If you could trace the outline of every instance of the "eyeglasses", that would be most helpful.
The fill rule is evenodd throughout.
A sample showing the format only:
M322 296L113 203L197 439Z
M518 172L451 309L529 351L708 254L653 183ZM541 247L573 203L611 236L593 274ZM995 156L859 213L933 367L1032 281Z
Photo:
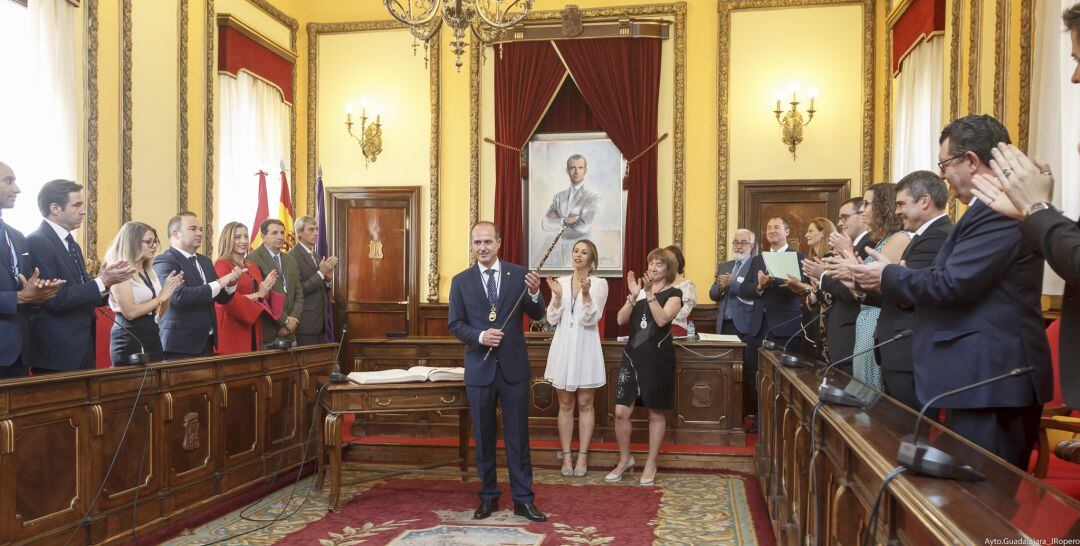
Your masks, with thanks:
M864 213L864 209L850 213L846 214L840 214L838 220L840 222L845 222L849 218L856 215L861 215Z
M747 246L751 245L751 242L747 240L733 240L732 243L733 246L737 245L738 246Z
M145 239L141 241L144 244L151 247L154 247L159 245L159 240L157 239Z
M963 157L964 153L962 153L953 156L938 162L937 164L941 172L944 172L946 165L952 161L958 158Z

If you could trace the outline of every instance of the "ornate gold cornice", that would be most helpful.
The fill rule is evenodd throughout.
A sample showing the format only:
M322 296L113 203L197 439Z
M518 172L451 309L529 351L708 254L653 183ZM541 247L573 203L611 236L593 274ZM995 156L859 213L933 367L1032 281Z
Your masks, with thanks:
M431 42L428 60L430 125L429 146L429 212L428 216L429 246L428 252L429 262L427 279L428 289L427 298L429 302L437 302L439 295L439 253L440 207L441 115L440 111L441 91L441 33ZM308 36L308 68L307 123L308 211L314 211L314 197L318 166L317 120L318 92L318 42L321 35L385 30L404 29L406 25L393 20L325 23L308 23L306 27Z
M968 114L978 113L979 107L979 39L981 31L981 6L982 0L971 0L969 6L969 35L968 76L967 80L968 90Z
M675 57L673 73L673 128L672 132L673 150L673 230L672 237L675 245L682 245L684 229L685 169L685 95L686 39L686 2L603 8L586 8L581 10L583 20L603 18L620 18L644 16L671 16L674 20L674 51ZM478 220L478 203L480 167L479 155L480 129L480 63L478 54L470 54L470 226ZM556 20L561 18L561 10L533 11L526 17L526 21ZM472 47L473 52L479 47Z
M214 185L214 166L215 148L214 143L215 131L214 127L215 121L214 99L216 74L216 24L214 0L206 0L205 45L206 56L205 63L205 73L206 95L205 109L206 123L205 129L206 145L204 161L205 168L204 177L204 250L207 255L213 255L214 213L213 207L214 201L213 189Z
M189 0L179 0L179 35L178 46L179 90L178 109L179 117L178 122L179 132L178 136L179 154L177 193L178 210L188 210L188 156L189 134L188 111L188 87L187 83L188 65L188 37L189 15Z
M129 221L132 214L132 14L133 0L120 0L121 14L120 20L121 32L121 146L120 179L120 226Z
M718 117L717 200L718 217L716 239L716 261L726 260L727 216L728 186L730 182L728 175L730 155L728 116L730 57L730 28L732 11L740 10L851 5L860 5L863 9L863 64L864 68L863 89L862 147L861 183L863 191L873 183L874 98L876 66L875 47L875 24L877 13L873 0L719 0L718 55Z
M98 188L98 153L99 131L98 122L99 118L98 103L98 65L97 61L99 44L98 0L87 0L85 14L87 50L86 63L86 87L87 113L86 130L88 142L86 161L87 214L86 221L85 245L88 270L96 276L98 268L97 250Z
M1033 0L1021 0L1020 17L1020 48L1019 79L1019 97L1020 107L1018 117L1018 134L1016 139L1021 150L1027 153L1029 141L1030 110L1032 67L1032 56L1034 35L1033 20Z
M950 57L949 66L950 75L949 96L949 121L959 118L959 106L960 88L959 84L960 74L960 47L961 33L960 26L961 24L962 0L953 0L952 4L951 17Z
M994 115L1002 124L1006 124L1007 113L1006 104L1009 56L1009 50L1008 46L1011 11L1009 7L1010 0L997 0L995 16L996 20L995 29L995 59L994 63L995 73L993 94L995 103L994 108Z

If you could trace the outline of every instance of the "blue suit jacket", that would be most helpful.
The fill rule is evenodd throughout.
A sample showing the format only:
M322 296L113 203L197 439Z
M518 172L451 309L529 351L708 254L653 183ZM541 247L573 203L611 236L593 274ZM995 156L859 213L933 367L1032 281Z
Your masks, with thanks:
M759 295L757 291L758 272L766 271L764 261L760 254L753 258L747 270L744 281L740 286L738 295L747 300L754 300L749 335L765 335L768 328L774 328L771 333L778 337L789 337L797 333L802 328L798 319L802 314L802 299L785 286L775 282ZM805 255L789 248L788 252L796 252L799 264L805 259ZM806 282L804 276L800 273L801 281ZM784 325L776 328L780 324Z
M726 313L730 309L731 319L739 333L746 334L750 331L754 305L742 302L737 295L741 284L738 278L748 279L744 276L749 270L752 262L752 258L742 265L741 271L734 270L738 262L734 260L729 260L718 267L714 278L724 274L730 274L734 276L732 283L727 289L722 289L714 279L709 293L711 299L719 304L716 317L716 329L717 333L721 332Z
M168 308L159 321L159 329L164 352L187 354L197 354L206 344L209 332L213 329L212 345L217 346L216 339L218 332L214 302L226 304L233 296L222 288L216 297L212 297L212 290L208 283L218 279L212 262L206 255L196 254L198 262L206 278L205 284L198 271L178 250L171 248L154 259L153 268L162 285L173 271L182 271L184 275L184 284L176 289L172 294Z
M23 351L30 348L28 321L29 306L18 306L17 292L20 288L19 279L13 274L10 254L0 252L0 288L0 366L9 366L23 353L23 366L29 365L29 351ZM33 275L26 238L17 230L7 225L7 231L18 260L19 272L26 277Z
M1053 397L1053 379L1048 346L1040 304L1043 262L1022 238L1017 221L999 214L980 202L975 202L960 219L945 240L931 266L923 269L910 269L896 265L886 265L881 279L882 292L901 303L914 306L914 375L918 399L925 401L940 393L1027 366L1035 367L1034 374L1008 379L943 399L935 405L945 408L1025 407L1046 402Z
M533 320L540 320L545 314L545 303L541 294L536 302L528 295L524 280L527 270L521 266L500 261L501 284L499 290L499 302L496 308L497 319L493 322L488 320L490 309L485 286L478 266L471 267L455 276L451 282L449 312L449 331L465 344L465 383L471 386L488 386L494 381L496 365L500 366L507 383L515 383L529 379L531 375L523 331L522 313L527 313ZM509 318L499 347L493 350L490 357L483 359L489 348L479 344L480 332L492 328L499 328L513 308L518 297L522 292L526 292L520 305Z
M66 281L54 297L44 302L40 307L32 322L30 357L34 366L52 370L93 369L95 359L95 308L104 304L105 298L101 293L95 280L87 273L83 264L76 265L72 260L64 243L49 224L43 221L40 227L27 237L32 266L38 268L40 277L46 279L61 279Z

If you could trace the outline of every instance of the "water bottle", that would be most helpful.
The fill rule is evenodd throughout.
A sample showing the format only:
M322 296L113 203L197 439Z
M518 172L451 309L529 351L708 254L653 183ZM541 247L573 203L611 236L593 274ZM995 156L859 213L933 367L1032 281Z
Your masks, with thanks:
M696 340L697 338L696 329L693 320L689 320L687 326L687 340Z

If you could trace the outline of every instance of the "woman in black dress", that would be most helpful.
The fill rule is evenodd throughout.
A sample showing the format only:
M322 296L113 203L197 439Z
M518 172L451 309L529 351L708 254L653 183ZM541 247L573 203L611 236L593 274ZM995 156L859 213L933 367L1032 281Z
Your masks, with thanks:
M666 411L674 407L675 359L671 333L671 322L682 306L682 292L672 286L677 270L676 258L671 251L657 248L648 254L648 269L639 280L632 271L627 273L627 285L630 292L617 317L619 325L630 324L631 332L624 351L616 386L615 429L620 452L619 464L604 479L609 482L617 482L628 469L632 472L635 462L630 453L631 414L637 402L649 409L649 454L639 480L639 485L652 485L656 474L658 453L666 431Z

